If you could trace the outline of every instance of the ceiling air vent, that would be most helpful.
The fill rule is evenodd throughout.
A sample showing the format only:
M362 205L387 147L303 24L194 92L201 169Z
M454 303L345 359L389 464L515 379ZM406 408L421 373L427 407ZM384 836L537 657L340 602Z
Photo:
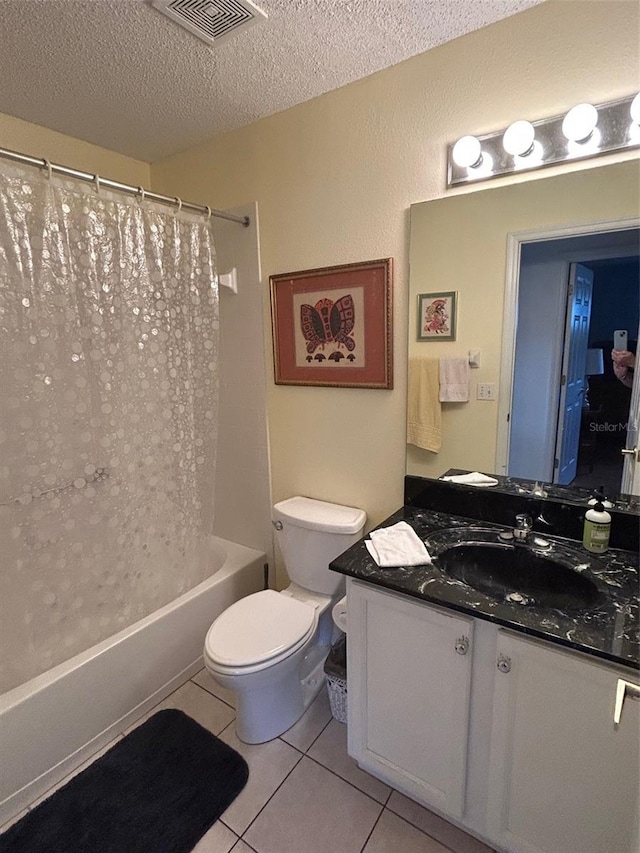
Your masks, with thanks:
M267 19L267 15L249 0L153 0L152 5L168 17L210 45L219 43L237 32Z

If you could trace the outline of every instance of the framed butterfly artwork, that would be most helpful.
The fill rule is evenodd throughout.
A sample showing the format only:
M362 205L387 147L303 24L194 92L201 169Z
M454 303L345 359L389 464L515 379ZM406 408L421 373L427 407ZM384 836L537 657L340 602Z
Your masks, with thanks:
M392 258L274 275L270 277L275 379L275 384L391 389L393 385L392 354Z

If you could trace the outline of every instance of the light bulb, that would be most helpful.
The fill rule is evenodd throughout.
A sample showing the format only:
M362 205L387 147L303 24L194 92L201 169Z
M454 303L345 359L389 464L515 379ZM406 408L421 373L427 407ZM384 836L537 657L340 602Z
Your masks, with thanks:
M567 141L567 150L569 157L582 157L594 155L598 153L601 142L601 133L599 128L595 128L586 140L578 141Z
M470 179L482 179L490 177L493 173L493 159L490 153L483 152L476 166L472 167L472 171L467 172Z
M544 161L544 150L542 144L537 140L534 141L529 151L523 156L514 155L514 169L528 169L542 165Z
M586 141L591 135L596 126L598 119L598 114L596 109L592 104L586 103L582 103L572 108L565 117L562 124L562 131L565 137L571 142L581 143Z
M480 141L475 136L467 135L459 139L455 144L452 151L452 157L457 166L470 168L477 167L482 162L482 154Z
M506 152L514 156L525 156L532 151L535 135L535 130L533 126L530 122L524 120L520 120L511 124L504 133L503 140L503 146Z
M630 113L632 121L636 124L640 124L640 92L633 99L630 108Z

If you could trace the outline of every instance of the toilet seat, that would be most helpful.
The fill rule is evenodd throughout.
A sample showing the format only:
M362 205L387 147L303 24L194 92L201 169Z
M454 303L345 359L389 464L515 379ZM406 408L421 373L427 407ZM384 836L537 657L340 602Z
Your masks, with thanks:
M318 612L315 606L271 590L265 590L248 596L234 603L215 620L207 634L205 642L205 653L212 667L224 673L251 673L269 667L297 651L315 631L318 621Z

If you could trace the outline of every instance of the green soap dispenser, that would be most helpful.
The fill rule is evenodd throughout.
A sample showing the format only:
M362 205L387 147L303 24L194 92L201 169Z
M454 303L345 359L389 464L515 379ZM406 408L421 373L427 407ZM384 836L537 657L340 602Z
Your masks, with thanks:
M583 533L583 546L589 551L595 553L603 553L608 549L611 525L611 515L606 511L602 502L598 501L585 513L585 517Z

